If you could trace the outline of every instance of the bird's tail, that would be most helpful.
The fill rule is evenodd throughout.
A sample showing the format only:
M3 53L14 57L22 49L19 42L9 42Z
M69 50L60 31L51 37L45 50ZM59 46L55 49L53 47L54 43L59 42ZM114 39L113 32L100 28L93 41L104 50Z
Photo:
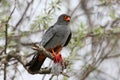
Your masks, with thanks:
M38 52L36 53L35 54L30 62L25 65L28 66L28 70L31 72L35 72L39 71L43 63L46 58L43 54L38 54Z

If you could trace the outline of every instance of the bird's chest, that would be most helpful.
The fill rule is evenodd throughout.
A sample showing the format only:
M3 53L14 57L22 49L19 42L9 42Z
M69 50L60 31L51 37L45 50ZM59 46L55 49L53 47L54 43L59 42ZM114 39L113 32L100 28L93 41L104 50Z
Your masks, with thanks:
M57 28L56 33L57 38L58 37L63 37L61 38L67 37L68 33L69 33L69 29L67 27L63 27L61 28Z

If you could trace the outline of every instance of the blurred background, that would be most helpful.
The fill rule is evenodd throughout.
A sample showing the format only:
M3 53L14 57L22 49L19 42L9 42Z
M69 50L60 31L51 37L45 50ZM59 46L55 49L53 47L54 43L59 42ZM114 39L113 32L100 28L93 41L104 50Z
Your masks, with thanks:
M57 80L110 80L120 80L120 0L0 0L0 80ZM67 14L71 16L71 22L69 26L70 26L72 33L72 38L68 46L64 48L63 48L61 53L63 57L69 61L70 63L64 71L68 76L62 75L52 77L51 78L52 74L30 74L23 66L20 61L16 60L16 58L12 58L9 60L6 58L9 54L11 51L15 51L17 55L17 53L22 57L24 57L23 61L30 61L35 51L32 48L33 43L39 43L41 40L41 38L46 29L47 29L51 26L56 22L59 15L63 14L63 13ZM52 63L50 59L47 59L43 65L42 67L51 67Z

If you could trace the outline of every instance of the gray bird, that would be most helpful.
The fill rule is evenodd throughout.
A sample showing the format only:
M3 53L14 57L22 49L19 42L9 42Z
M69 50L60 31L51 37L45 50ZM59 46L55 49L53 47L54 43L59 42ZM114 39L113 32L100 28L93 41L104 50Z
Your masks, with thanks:
M61 15L60 15L57 21L54 25L49 28L48 29L44 34L42 39L41 44L45 49L53 54L54 58L54 63L60 63L58 62L63 61L61 56L60 52L64 46L67 46L71 38L71 31L69 27L69 25L71 17L69 15L63 14ZM39 54L35 54L33 58L26 66L30 66L29 67L28 69L33 72L39 71L42 65L46 58L47 57L43 54L41 53Z

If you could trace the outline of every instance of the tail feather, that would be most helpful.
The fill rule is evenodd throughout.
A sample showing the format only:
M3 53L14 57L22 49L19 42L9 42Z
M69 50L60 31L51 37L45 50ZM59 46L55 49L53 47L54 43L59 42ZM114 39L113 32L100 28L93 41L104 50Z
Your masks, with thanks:
M39 71L43 63L46 58L43 54L40 54L36 53L33 57L31 61L25 65L30 67L27 69L32 72L34 72Z

